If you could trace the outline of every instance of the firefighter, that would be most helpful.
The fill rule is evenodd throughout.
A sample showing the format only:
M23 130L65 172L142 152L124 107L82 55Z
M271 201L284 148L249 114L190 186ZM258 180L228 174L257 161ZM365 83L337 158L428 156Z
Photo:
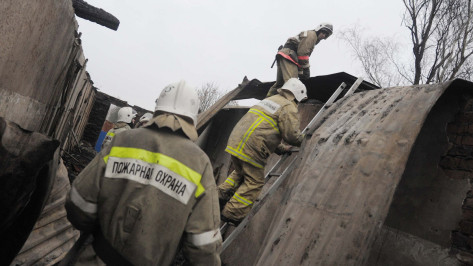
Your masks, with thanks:
M101 149L103 149L108 145L109 145L114 136L119 133L128 130L130 130L134 122L134 117L135 119L136 114L132 108L130 107L122 107L118 112L118 116L117 123L115 123L113 129L110 129L106 135L102 143Z
M278 94L267 98L252 107L235 126L231 134L225 151L231 154L231 159L235 169L230 175L218 188L220 206L223 208L221 217L222 221L237 225L248 213L259 195L264 184L264 168L271 153L275 152L279 154L290 151L291 146L282 144L281 139L291 145L300 146L303 138L299 129L300 124L298 114L297 103L307 98L306 88L302 82L295 78L291 78L278 90Z
M138 123L136 124L135 128L139 128L144 126L143 125L149 121L153 116L154 115L150 113L147 113L143 114L143 116L141 116Z
M276 56L277 64L277 76L275 84L270 89L268 92L267 97L274 95L281 86L291 78L299 78L302 80L310 79L310 69L309 58L314 48L320 41L328 38L333 32L333 25L329 23L322 23L313 30L304 31L297 35L288 39L282 49L278 51Z
M88 265L170 265L181 243L184 256L192 265L220 265L219 254L222 242L219 226L220 222L217 190L210 161L206 154L194 143L198 136L195 126L199 107L199 101L196 91L184 81L179 81L164 88L156 102L154 117L141 128L125 131L114 137L110 145L99 153L74 181L66 202L67 216L71 223L79 230L93 232L94 240L79 256L79 264Z

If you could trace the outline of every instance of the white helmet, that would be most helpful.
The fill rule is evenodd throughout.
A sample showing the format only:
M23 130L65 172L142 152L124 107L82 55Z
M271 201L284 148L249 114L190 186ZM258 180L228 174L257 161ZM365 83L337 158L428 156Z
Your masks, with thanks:
M296 100L300 102L306 99L307 99L307 90L305 86L299 79L295 78L290 78L281 88L281 89L289 91L293 94Z
M144 122L149 121L153 116L153 114L149 113L145 113L139 120L139 122L143 123Z
M122 107L118 112L118 117L117 122L120 122L131 123L133 118L137 115L133 112L134 110L130 107Z
M179 81L181 82L174 83L167 86L161 91L160 95L156 101L155 111L163 111L180 115L187 117L193 120L194 125L198 124L197 123L197 116L199 108L200 102L196 91L183 80Z
M330 23L321 23L317 28L316 26L315 31L318 32L320 30L322 30L328 33L327 38L331 35L332 35L333 31L333 25Z

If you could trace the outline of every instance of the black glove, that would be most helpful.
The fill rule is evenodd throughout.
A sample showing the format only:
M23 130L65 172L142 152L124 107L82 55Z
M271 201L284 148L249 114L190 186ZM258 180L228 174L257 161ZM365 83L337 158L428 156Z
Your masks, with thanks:
M279 144L275 151L276 154L279 155L288 154L290 156L292 153L291 149L292 147L290 146L281 144L280 146Z
M276 154L278 155L282 155L282 151L281 148L280 150L278 146L275 151Z
M303 68L302 71L299 71L299 79L302 80L306 80L310 78L310 68Z

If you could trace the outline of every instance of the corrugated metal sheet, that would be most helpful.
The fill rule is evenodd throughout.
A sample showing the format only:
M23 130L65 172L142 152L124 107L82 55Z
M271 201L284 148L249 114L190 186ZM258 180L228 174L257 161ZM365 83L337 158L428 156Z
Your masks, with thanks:
M296 161L295 169L274 195L251 220L247 228L222 254L223 262L229 265L359 265L366 264L371 254L373 245L383 226L389 226L420 237L445 249L445 234L455 228L455 220L459 218L461 201L464 196L466 180L451 180L437 168L440 158L448 149L448 145L445 128L459 110L460 101L473 95L473 84L462 80L456 80L442 84L392 88L361 92L337 102L328 109L313 136L307 139L302 150L300 160ZM418 187L418 193L405 191L399 195L409 195L412 204L425 205L429 212L419 207L408 209L423 213L417 215L424 219L416 225L412 213L398 211L394 218L387 219L388 213L393 212L392 206L406 206L398 196L394 197L398 185L406 189L407 185L399 185L401 179L410 180L411 186ZM456 188L455 195L443 195L440 188L436 200L437 204L427 204L432 186L426 185L424 181L429 179L438 180L446 190ZM451 218L438 220L444 213L448 213ZM418 225L425 226L424 230L418 230ZM428 137L430 132L436 138ZM419 259L415 265L422 265ZM416 199L423 201L416 203Z

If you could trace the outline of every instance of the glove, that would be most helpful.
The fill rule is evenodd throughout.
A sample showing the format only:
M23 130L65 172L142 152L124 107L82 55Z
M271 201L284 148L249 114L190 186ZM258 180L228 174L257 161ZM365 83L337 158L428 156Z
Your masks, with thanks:
M281 155L288 154L290 156L292 153L291 149L292 147L287 145L281 144L276 148L275 152L277 155Z
M299 79L302 80L306 80L310 78L310 68L303 68L302 71L299 71Z

